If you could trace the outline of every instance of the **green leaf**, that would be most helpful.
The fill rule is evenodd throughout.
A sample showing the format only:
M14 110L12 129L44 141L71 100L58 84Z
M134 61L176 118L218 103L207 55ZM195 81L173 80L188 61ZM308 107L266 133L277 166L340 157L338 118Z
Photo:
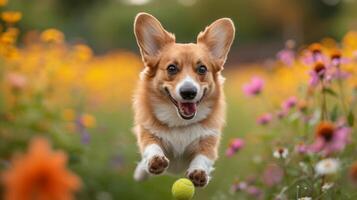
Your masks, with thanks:
M354 122L355 118L353 113L352 110L351 110L348 115L347 118L348 124L349 126L353 126L354 124Z
M330 95L336 97L338 97L338 94L333 90L329 88L324 88L322 92Z

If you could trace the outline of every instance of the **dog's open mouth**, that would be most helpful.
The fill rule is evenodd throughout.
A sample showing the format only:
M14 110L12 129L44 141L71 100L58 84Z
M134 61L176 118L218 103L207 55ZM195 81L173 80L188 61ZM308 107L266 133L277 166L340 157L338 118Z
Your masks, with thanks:
M181 118L186 119L184 120L189 120L194 118L197 112L197 108L205 93L205 91L200 100L196 102L179 102L174 99L167 88L165 88L165 90L168 96L171 101L175 106Z

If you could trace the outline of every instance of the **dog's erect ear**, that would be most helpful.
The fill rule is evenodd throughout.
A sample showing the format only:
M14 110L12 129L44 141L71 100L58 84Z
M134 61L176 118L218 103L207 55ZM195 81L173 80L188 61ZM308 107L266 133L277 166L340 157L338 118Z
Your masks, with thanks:
M222 18L217 20L207 27L205 29L203 32L200 32L197 38L197 45L204 45L210 52L212 57L217 60L220 68L222 68L226 60L228 53L233 41L235 34L235 29L234 24L231 19L227 18Z
M156 18L151 15L147 13L138 13L135 19L134 26L134 31L138 45L139 45L140 49L144 62L147 62L153 59L153 57L157 56L162 48L166 45L175 42L175 38L174 35L168 32L163 28L161 24Z

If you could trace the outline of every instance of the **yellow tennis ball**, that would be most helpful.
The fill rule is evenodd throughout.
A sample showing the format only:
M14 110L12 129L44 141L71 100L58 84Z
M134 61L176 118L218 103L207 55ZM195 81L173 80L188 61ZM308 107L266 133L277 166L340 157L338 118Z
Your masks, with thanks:
M173 197L177 200L189 200L193 198L194 192L195 189L193 184L189 179L185 178L180 178L182 179L179 179L173 184L172 189L172 193Z

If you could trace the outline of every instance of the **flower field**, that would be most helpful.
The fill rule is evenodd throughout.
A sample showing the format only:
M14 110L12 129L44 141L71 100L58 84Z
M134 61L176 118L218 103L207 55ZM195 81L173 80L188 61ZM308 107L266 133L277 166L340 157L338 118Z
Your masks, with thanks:
M134 136L131 131L132 123L131 98L142 64L140 57L133 52L121 50L100 55L94 54L90 46L80 43L68 43L63 33L54 27L38 32L34 31L22 33L15 24L22 19L22 13L13 11L2 11L1 16L2 22L0 37L0 151L1 199L9 200L46 199L96 199L100 200L121 199L171 199L170 187L177 177L160 176L143 183L134 182L132 175L139 156ZM341 42L329 38L301 47L296 47L293 41L287 41L285 46L271 62L239 66L228 64L223 74L226 78L225 88L228 104L227 122L213 179L206 188L197 189L194 199L211 199L215 200L234 199L357 199L357 61L357 31L349 31ZM21 38L22 44L17 43Z

